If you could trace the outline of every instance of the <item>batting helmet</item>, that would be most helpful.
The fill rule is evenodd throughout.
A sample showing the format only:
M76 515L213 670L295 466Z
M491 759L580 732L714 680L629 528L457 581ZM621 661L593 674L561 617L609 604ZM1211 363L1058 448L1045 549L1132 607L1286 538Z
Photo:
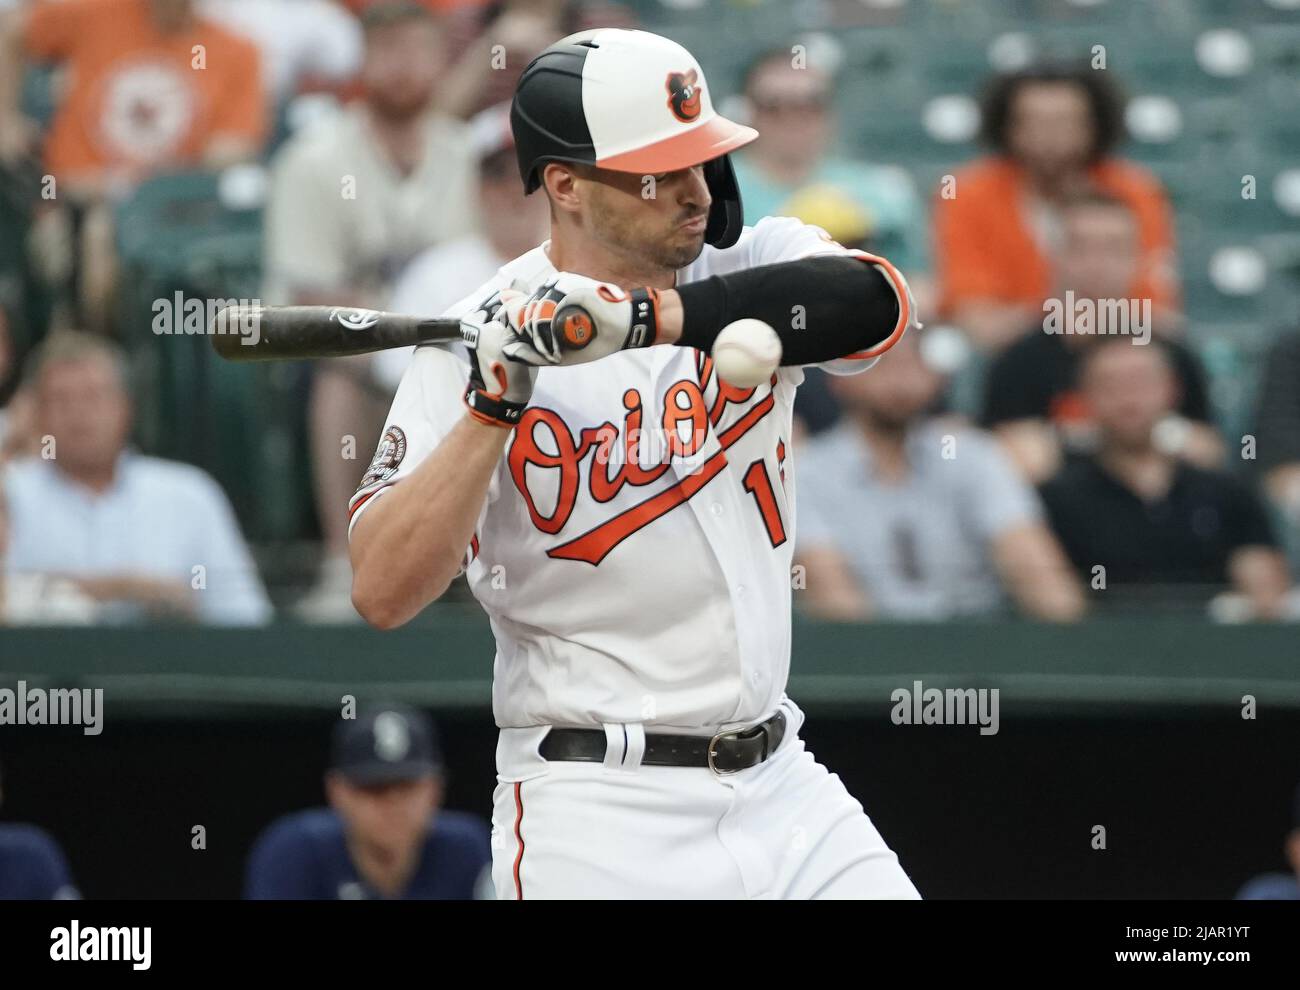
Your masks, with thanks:
M757 138L757 131L716 114L700 66L685 48L668 39L648 32L618 29L596 29L568 36L540 53L521 74L512 103L510 119L526 194L541 186L541 168L547 162L584 163L627 173L656 174L703 164L712 202L705 235L706 243L725 248L735 243L743 226L740 192L728 153Z

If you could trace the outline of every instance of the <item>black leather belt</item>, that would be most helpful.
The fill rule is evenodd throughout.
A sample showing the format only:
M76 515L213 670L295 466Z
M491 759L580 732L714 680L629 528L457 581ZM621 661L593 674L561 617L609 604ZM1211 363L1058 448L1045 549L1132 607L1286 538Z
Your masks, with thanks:
M730 774L758 765L770 757L782 743L786 729L786 715L779 711L767 720L751 727L723 732L711 737L647 733L641 765L708 768L720 775ZM607 739L604 730L560 727L550 729L539 746L539 754L546 760L604 763L607 750Z

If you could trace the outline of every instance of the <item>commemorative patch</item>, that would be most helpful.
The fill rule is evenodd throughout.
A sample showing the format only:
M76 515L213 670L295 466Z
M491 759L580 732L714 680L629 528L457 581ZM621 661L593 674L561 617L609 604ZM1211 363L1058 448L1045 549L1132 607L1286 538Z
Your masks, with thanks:
M363 489L380 482L388 481L395 475L406 454L407 448L407 441L404 431L395 425L389 427L383 435L373 458L360 486Z

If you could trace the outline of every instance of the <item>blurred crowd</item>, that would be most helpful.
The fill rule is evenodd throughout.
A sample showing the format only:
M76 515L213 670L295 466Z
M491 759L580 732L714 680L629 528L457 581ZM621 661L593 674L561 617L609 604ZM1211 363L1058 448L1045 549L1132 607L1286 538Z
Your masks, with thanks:
M227 624L262 624L278 612L314 621L358 621L350 605L345 512L409 356L403 352L282 367L259 375L196 357L175 297L357 306L435 315L547 236L544 201L521 194L506 107L517 73L550 42L588 26L636 26L645 6L558 0L0 0L0 623L120 622L149 616ZM710 73L761 136L735 159L749 224L766 215L795 215L841 242L885 255L909 276L925 324L866 375L809 375L798 399L797 606L821 618L938 620L1011 614L1062 622L1094 614L1167 608L1231 621L1299 619L1294 538L1300 523L1300 307L1272 314L1278 326L1247 419L1227 430L1179 274L1184 271L1172 198L1156 174L1127 157L1122 71L1048 60L966 80L979 109L979 154L954 159L935 182L900 161L864 157L850 138L870 109L837 99L850 69L782 44L754 51L736 78ZM275 562L303 541L319 548L307 569L287 575Z

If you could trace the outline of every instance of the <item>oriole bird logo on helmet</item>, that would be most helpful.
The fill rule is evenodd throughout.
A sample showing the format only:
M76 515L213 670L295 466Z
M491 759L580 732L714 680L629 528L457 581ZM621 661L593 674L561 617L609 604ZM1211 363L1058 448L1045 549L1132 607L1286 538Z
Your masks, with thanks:
M693 69L687 72L670 72L665 84L669 95L668 104L674 116L682 122L691 122L698 118L701 107L701 87L698 82L698 73Z

